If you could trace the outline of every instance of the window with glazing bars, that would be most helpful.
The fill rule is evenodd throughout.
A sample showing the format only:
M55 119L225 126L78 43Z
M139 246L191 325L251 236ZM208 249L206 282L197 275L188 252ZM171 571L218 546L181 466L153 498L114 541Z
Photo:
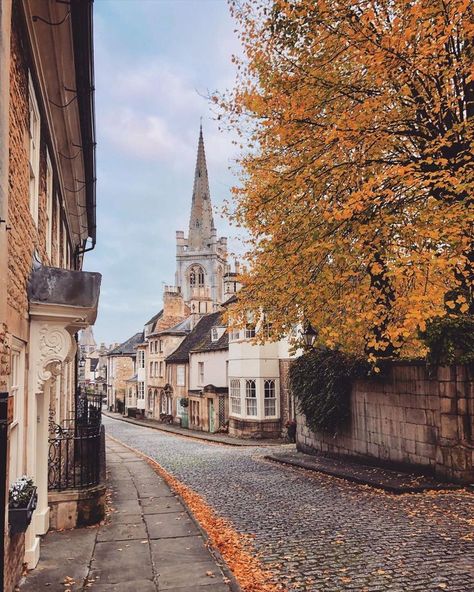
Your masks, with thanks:
M256 380L252 379L246 379L246 412L247 416L257 416L257 409L256 386Z
M264 413L265 417L270 417L276 415L276 403L275 384L275 380L272 379L264 381Z

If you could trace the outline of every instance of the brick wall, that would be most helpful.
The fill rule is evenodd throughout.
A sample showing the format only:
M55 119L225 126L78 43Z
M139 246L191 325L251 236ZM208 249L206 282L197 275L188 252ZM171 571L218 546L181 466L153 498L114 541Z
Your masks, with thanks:
M27 285L32 266L33 254L36 249L43 262L64 264L64 255L62 251L62 228L58 243L58 211L59 205L57 199L53 199L52 226L52 261L49 261L46 252L47 219L46 204L46 159L45 126L44 117L41 112L41 128L39 182L38 227L34 224L29 207L29 100L28 77L29 65L28 50L25 44L25 36L22 32L18 14L14 15L11 42L9 136L10 147L9 168L9 223L11 227L8 237L8 304L10 308L10 316L24 318L28 310ZM10 331L14 332L19 323L14 323ZM37 91L37 99L40 105L40 96Z
M4 577L4 591L9 592L13 591L22 574L24 567L23 560L25 549L25 537L24 532L10 536L8 534L5 538L5 554Z
M298 449L305 452L320 452L339 455L355 456L366 460L419 469L446 478L468 483L474 481L474 371L464 366L440 367L435 376L430 376L424 364L395 363L386 376L356 382L351 393L351 421L349 426L335 437L310 431L301 415L298 416L297 444Z

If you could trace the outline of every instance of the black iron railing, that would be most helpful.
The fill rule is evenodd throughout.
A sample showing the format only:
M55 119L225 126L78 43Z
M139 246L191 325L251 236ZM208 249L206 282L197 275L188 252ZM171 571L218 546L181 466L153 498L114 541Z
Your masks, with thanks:
M70 489L79 489L98 485L101 479L104 462L104 444L105 438L104 429L101 423L101 414L102 398L94 395L84 395L80 393L76 400L75 419L65 420L61 425L50 423L48 470L48 489L59 491Z

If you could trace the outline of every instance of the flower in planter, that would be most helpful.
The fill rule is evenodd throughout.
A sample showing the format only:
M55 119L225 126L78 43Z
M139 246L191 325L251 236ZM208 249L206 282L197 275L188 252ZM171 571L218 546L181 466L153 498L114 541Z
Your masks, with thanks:
M25 475L16 480L9 488L9 508L21 508L26 507L29 503L33 494L34 494L36 489L33 480Z

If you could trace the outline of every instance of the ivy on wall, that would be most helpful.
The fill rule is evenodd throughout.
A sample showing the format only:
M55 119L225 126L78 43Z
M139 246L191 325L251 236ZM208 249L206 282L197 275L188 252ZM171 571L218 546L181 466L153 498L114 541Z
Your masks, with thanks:
M354 380L367 375L370 369L369 364L365 361L338 350L320 349L315 349L298 358L291 364L289 374L290 386L300 411L305 415L308 426L314 431L321 431L335 433L346 424L350 416L350 394Z
M470 364L474 362L474 317L470 315L450 315L441 318L437 317L427 323L426 330L420 333L420 337L428 349L427 360L430 365Z

